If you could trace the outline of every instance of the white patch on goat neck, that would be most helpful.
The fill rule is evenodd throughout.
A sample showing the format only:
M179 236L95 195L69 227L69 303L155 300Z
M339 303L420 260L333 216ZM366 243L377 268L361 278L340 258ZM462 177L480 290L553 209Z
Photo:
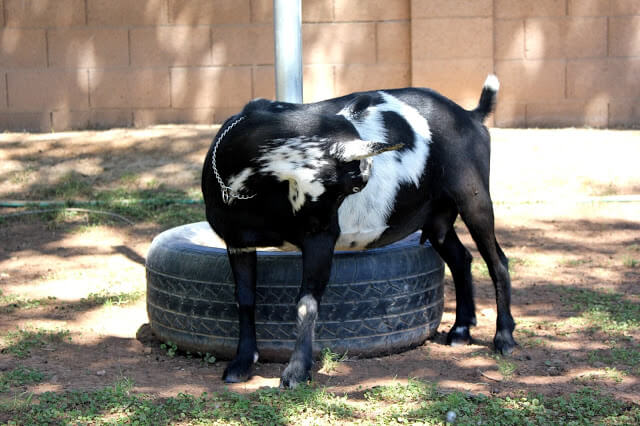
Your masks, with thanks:
M326 139L302 137L287 139L279 139L272 141L268 149L263 150L260 160L260 172L273 175L281 181L289 181L289 199L295 213L302 208L308 195L314 201L325 192L325 188L318 176L320 169L326 165L328 161L322 148L326 142Z
M250 176L254 174L254 170L250 167L244 169L239 173L229 178L229 186L233 192L238 193L242 193L245 188L246 181Z
M399 186L404 183L411 183L417 186L424 171L429 153L429 146L431 135L427 120L414 108L385 92L379 92L385 103L370 106L361 119L351 118L348 108L338 113L345 116L356 127L361 139L391 143L399 142L388 140L388 133L384 126L383 112L393 112L405 119L413 131L414 147L409 150L386 152L373 157L373 164L368 182L362 191L347 197L339 208L339 221L341 233L336 246L340 248L363 248L380 237L388 227L387 221L393 209Z

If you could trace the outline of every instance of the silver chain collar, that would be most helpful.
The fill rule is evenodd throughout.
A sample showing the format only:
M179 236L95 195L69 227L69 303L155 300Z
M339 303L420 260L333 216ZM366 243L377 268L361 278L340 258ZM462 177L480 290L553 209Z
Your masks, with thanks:
M217 138L214 143L214 148L212 154L212 168L221 190L222 199L225 204L230 205L234 199L245 200L255 197L255 194L251 195L243 195L235 191L229 186L225 185L217 169L216 162L216 156L218 147L222 139L227 135L230 130L240 122L246 118L241 116L228 126Z

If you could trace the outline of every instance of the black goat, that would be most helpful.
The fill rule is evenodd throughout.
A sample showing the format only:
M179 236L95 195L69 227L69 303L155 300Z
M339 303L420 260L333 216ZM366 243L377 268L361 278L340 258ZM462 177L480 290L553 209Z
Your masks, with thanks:
M451 270L456 288L456 320L446 339L451 344L465 344L471 341L469 328L476 323L471 274L471 255L458 238L452 224L460 213L487 265L495 287L498 312L495 351L509 354L516 344L512 335L515 324L510 312L510 281L507 259L495 239L493 209L489 191L490 136L482 122L493 109L499 82L492 74L487 78L477 108L470 112L430 89L412 88L365 92L305 105L255 99L223 124L206 157L202 180L207 219L214 231L225 240L236 285L240 330L237 354L227 367L222 378L228 382L244 381L249 377L252 364L258 359L255 330L256 247L281 245L288 241L301 249L303 262L302 284L298 299L298 331L295 349L281 379L281 387L292 387L310 378L313 334L319 304L328 281L334 248L369 248L383 246L421 229L423 242L428 238Z

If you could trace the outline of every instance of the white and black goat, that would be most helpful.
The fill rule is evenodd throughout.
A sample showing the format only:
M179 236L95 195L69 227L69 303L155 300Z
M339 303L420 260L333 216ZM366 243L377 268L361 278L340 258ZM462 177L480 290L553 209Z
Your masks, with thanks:
M313 333L319 305L329 278L334 248L374 248L393 242L422 229L422 241L428 239L450 268L456 288L456 321L446 337L449 344L464 344L471 341L470 327L476 324L471 272L471 255L458 238L453 225L459 213L469 230L488 268L495 287L498 313L494 345L497 352L510 353L516 344L512 335L515 324L509 309L511 288L507 259L495 239L493 207L489 192L490 135L482 121L492 112L499 83L493 74L487 78L477 108L469 112L431 89L411 88L357 93L312 104L294 104L257 99L248 103L240 113L228 119L220 129L206 157L202 180L207 219L214 231L225 240L236 285L240 332L236 357L228 364L223 377L227 382L247 381L253 364L258 358L255 329L256 247L282 245L285 241L296 245L302 251L303 273L297 308L298 328L295 349L281 378L281 387L291 387L310 378Z

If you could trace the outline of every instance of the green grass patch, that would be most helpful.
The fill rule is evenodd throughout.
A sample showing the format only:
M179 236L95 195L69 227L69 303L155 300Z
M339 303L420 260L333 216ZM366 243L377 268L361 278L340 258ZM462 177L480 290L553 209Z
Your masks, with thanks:
M410 379L407 384L398 383L393 385L377 386L365 392L364 396L366 400L377 402L404 403L417 402L417 401L433 399L437 397L437 391L435 385L414 379Z
M513 376L517 369L517 365L509 359L499 355L494 355L492 356L496 361L499 371L505 380L510 380Z
M502 398L467 394L460 392L440 393L433 384L411 379L408 383L375 387L365 392L366 409L358 408L345 396L338 396L319 387L302 385L293 390L263 389L244 395L228 392L199 395L179 394L175 397L154 399L147 395L133 392L133 383L125 377L110 386L92 391L47 392L36 397L28 396L12 402L0 403L0 418L11 419L8 424L130 424L154 425L177 424L217 424L270 425L355 423L360 424L443 424L447 418L455 418L456 424L511 425L537 425L560 424L582 425L599 424L637 424L640 419L640 406L616 400L595 390L586 387L574 393L554 398L532 395Z
M121 306L137 302L139 300L145 295L145 291L138 291L115 293L111 293L105 290L95 293L91 293L85 298L81 298L80 304L84 306L102 306L106 307L115 306Z
M589 354L589 363L594 364L599 362L611 365L613 364L618 365L623 365L631 369L637 369L640 365L640 347L632 348L614 347L609 349L592 351Z
M12 295L4 295L0 289L0 313L11 313L17 310L25 310L37 308L41 306L49 305L57 301L56 297L50 296L45 298L35 299L31 299L18 295L10 294Z
M6 392L12 387L41 382L46 376L44 373L36 369L21 366L6 372L0 372L0 392Z
M71 340L70 332L67 330L51 330L36 328L32 329L18 329L7 334L4 339L5 345L2 350L3 353L8 353L19 358L25 358L31 355L32 351L37 348L43 348L53 344L56 344Z
M105 225L125 225L131 222L153 222L166 227L170 227L205 220L204 205L201 194L195 190L183 191L170 190L159 186L151 189L126 189L91 191L77 190L51 190L42 194L36 193L35 199L54 200L59 204L32 205L24 212L18 212L18 215L0 217L0 224L31 220L44 220L53 228L58 228L64 225L75 224L78 231L84 231L89 227Z
M629 301L624 299L624 295L612 292L603 292L581 289L562 288L558 290L563 293L572 309L581 313L582 320L593 329L609 333L624 333L640 329L640 304Z
M124 378L112 386L90 392L74 391L59 393L45 393L39 396L37 403L0 405L0 414L4 413L12 419L9 424L141 424L145 425L186 424L243 424L266 425L288 425L311 421L315 424L332 423L355 418L356 410L346 404L345 399L328 393L324 390L303 385L292 391L281 391L277 389L263 389L249 395L242 395L226 392L196 396L181 394L171 398L152 400L149 396L132 392L132 382Z
M603 424L634 424L640 420L640 407L614 399L589 388L584 388L575 393L563 397L551 398L531 394L524 397L509 397L503 398L472 395L456 392L446 394L438 392L434 387L410 381L407 385L397 385L377 387L365 395L374 403L381 400L392 404L382 407L382 412L378 419L382 424L444 424L447 419L455 419L455 424L472 425L478 424L489 425L534 425L565 424L580 425Z
M640 267L640 259L637 259L630 257L627 256L623 261L623 265L628 268L636 268Z
M48 185L37 185L30 195L36 199L74 199L90 197L92 195L94 186L92 178L83 175L74 171L64 174L56 183Z
M342 354L342 355L332 352L330 348L327 347L322 349L320 359L321 366L320 371L324 373L328 373L332 372L336 370L339 363L344 361L347 357L347 353Z

